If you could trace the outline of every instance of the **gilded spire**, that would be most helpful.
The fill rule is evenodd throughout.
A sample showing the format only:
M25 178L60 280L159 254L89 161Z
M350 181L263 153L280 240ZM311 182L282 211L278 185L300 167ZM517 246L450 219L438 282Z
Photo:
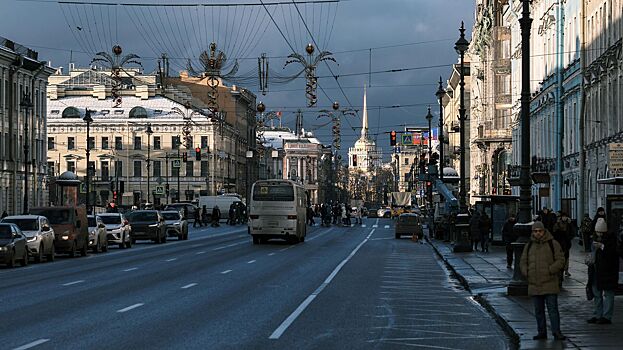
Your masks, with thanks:
M363 117L361 135L361 139L365 139L364 140L368 139L368 123L367 102L367 96L366 87L364 83L364 90L363 111Z

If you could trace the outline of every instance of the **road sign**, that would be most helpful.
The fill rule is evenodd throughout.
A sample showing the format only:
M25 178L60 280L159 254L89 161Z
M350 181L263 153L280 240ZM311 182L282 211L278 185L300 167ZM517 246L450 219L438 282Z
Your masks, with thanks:
M172 163L173 168L180 168L181 166L181 161L178 159L174 159Z
M623 143L609 143L608 146L608 168L610 172L613 176L623 176Z
M402 144L405 145L413 145L413 135L410 133L405 133L401 135L402 139Z
M160 195L164 195L165 191L165 187L161 185L157 185L159 186L156 186L155 190L155 194Z

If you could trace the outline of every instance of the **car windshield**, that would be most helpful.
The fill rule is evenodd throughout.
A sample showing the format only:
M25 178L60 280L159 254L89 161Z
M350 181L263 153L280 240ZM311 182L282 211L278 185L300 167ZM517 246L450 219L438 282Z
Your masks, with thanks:
M96 219L93 217L88 217L88 225L89 227L93 227L97 226Z
M162 215L163 216L165 220L179 220L180 218L180 214L177 212L163 212Z
M418 223L418 219L417 216L408 215L404 215L399 217L399 221L402 223L411 224L416 224Z
M0 225L0 239L10 239L12 238L12 234L11 229L8 225Z
M3 222L8 223L13 223L17 225L22 231L35 231L39 230L39 223L38 219L4 219Z
M40 208L36 209L32 209L30 213L47 217L51 224L72 224L72 218L71 211L75 209L67 208Z
M139 211L135 211L128 214L127 215L127 219L131 222L157 222L158 220L158 216L156 212L149 211L147 212Z
M121 220L120 216L101 216L101 218L105 225L106 224L121 224Z

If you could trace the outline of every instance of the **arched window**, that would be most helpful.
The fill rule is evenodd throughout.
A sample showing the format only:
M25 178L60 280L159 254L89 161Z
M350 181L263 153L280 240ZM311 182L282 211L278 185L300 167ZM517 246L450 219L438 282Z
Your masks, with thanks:
M129 118L147 118L148 116L148 114L145 108L139 106L135 106L137 107L132 108L129 113Z
M64 109L62 113L62 118L81 118L81 114L79 110L75 107L68 107Z

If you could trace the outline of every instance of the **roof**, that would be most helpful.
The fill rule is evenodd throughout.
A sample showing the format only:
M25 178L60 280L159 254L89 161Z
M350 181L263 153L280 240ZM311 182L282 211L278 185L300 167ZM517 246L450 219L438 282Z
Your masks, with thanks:
M283 148L286 141L291 142L304 142L318 144L322 143L315 137L303 137L305 136L298 137L288 129L286 130L264 130L263 134L264 138L263 146L270 148L279 149Z

